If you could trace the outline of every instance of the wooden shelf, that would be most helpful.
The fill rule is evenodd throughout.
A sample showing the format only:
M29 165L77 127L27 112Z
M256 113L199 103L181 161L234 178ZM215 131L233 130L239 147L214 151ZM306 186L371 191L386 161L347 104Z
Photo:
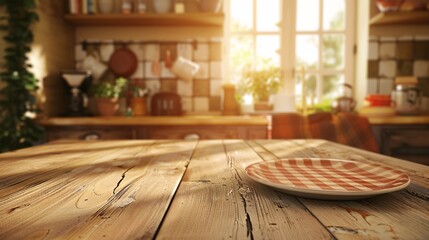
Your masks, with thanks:
M76 26L214 26L219 27L223 26L224 20L224 13L194 13L176 14L172 13L162 14L152 14L148 13L143 15L133 14L126 15L122 14L109 14L87 15L69 15L65 16L65 20Z
M376 15L370 19L370 24L371 26L380 25L399 25L404 24L402 25L409 24L429 24L429 11L421 11L407 12L403 12L397 11L399 12L394 12L380 13Z

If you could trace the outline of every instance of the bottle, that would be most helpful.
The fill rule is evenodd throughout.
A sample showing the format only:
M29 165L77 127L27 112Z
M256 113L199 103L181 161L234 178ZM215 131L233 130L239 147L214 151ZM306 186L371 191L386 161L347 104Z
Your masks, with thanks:
M122 0L121 5L121 10L123 14L130 14L132 11L132 0Z
M135 8L135 12L139 14L143 14L146 13L147 9L147 5L145 0L136 0L134 4Z

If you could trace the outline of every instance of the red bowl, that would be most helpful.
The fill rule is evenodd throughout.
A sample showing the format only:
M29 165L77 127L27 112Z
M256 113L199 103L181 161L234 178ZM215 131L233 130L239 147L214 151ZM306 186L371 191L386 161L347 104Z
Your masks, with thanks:
M376 0L376 2L378 9L382 12L386 12L397 11L400 7L403 1L404 0Z
M391 100L390 95L372 94L370 95L369 95L364 99L367 100L370 104L370 106L391 106Z

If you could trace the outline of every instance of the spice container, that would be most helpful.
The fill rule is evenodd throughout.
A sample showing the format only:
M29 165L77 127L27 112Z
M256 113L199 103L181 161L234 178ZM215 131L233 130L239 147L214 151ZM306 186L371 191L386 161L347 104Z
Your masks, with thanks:
M143 14L147 12L147 5L145 0L136 0L134 5L135 7L135 12L139 14Z
M124 14L130 14L132 11L132 0L122 0L121 3L121 12Z
M174 6L174 12L177 13L184 13L185 11L185 4L183 0L176 0Z
M392 93L392 98L396 109L396 113L402 115L412 115L419 114L420 102L420 91L416 77L398 77L395 81L395 89Z

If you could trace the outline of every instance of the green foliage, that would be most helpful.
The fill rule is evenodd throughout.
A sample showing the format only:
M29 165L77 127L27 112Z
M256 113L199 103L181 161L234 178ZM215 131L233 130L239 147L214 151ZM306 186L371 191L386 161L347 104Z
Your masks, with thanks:
M94 97L103 98L119 98L123 91L127 83L127 79L121 77L116 79L115 83L105 82L104 82L94 85L93 93Z
M243 71L241 79L237 88L241 88L244 93L252 94L255 100L262 101L267 101L270 95L274 94L278 92L282 85L282 78L280 68L271 64L267 61L263 61L259 67L256 70L249 68Z
M34 94L38 87L37 80L29 70L30 66L27 55L31 50L30 46L33 40L33 34L29 27L38 20L38 16L35 11L36 4L34 0L22 0L18 1L4 0L0 0L0 9L2 12L0 19L0 30L5 32L3 39L6 44L4 55L4 60L5 64L1 66L0 79L0 118L0 152L4 152L34 145L39 142L43 134L42 128L35 123L34 119L29 117L39 112Z

